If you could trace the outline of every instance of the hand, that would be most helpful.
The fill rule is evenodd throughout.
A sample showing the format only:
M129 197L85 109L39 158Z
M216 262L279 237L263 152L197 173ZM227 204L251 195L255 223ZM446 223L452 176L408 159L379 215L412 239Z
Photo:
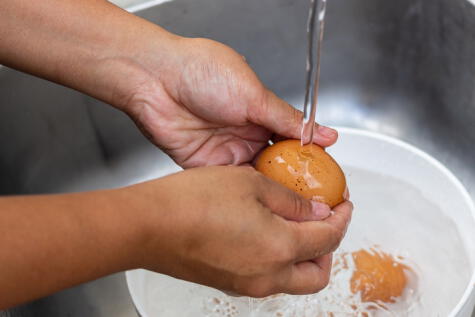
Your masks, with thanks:
M62 1L46 0L39 2L18 0L0 2L0 63L71 87L113 105L129 114L151 141L164 150L179 164L184 168L207 165L238 165L251 162L257 153L274 134L296 139L300 138L302 113L296 110L264 87L242 56L223 44L204 39L190 39L177 36L155 25L116 7L107 1L85 0L81 1L67 0ZM322 146L328 146L334 143L337 137L336 131L320 126L315 132L315 142Z
M190 170L157 180L133 186L125 189L130 197L138 219L142 219L145 227L143 231L148 237L141 256L144 268L242 295L261 297L277 293L304 294L317 292L328 284L331 265L331 252L336 249L344 235L351 216L352 206L349 201L337 206L331 216L327 206L306 200L284 187L268 179L249 167L209 167Z
M306 200L248 168L214 167L187 171L154 181L122 189L75 194L0 198L0 250L0 283L7 291L0 294L0 310L77 284L131 268L143 267L188 280L247 295L262 296L278 292L299 294L317 291L327 285L331 262L329 253L337 247L343 236L351 216L352 203L344 202L329 216L329 209ZM185 39L174 35L105 1L87 0L39 0L0 1L0 63L62 84L109 103L127 112L150 138L184 167L217 164L242 164L251 161L259 149L275 134L290 138L299 138L301 114L265 88L239 54L219 43L201 39ZM319 126L314 139L319 145L328 146L336 141L336 131Z
M250 163L258 152L265 146L274 133L287 138L300 139L302 114L263 86L242 56L223 44L209 40L179 38L166 45L173 56L166 57L167 63L160 62L159 54L143 56L140 62L147 67L148 72L138 76L132 81L129 76L124 91L118 94L119 98L114 103L127 112L151 141L164 150L183 168L211 165L238 165ZM322 146L329 146L336 141L337 133L332 129L321 126L315 129L315 142Z

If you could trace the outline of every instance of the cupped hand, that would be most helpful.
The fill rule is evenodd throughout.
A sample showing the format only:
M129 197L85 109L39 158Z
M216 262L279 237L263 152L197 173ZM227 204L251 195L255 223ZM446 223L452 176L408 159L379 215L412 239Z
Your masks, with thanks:
M239 165L251 162L259 150L265 146L274 134L287 138L299 139L301 131L302 113L278 97L263 85L242 56L230 48L217 42L205 39L175 38L167 41L166 49L152 47L142 54L137 68L142 70L124 78L120 84L113 103L128 113L149 139L166 152L180 165L185 168L212 165ZM337 135L336 130L316 125L314 142L324 147L331 145L336 141Z
M336 249L343 237L351 217L352 205L346 201L335 208L333 213L325 206L302 198L295 193L263 176L250 167L234 167L228 166L192 169L160 179L124 189L130 197L130 206L143 224L145 238L141 247L141 267L158 272L242 295L261 297L277 293L304 294L317 292L328 284L331 265L331 252Z

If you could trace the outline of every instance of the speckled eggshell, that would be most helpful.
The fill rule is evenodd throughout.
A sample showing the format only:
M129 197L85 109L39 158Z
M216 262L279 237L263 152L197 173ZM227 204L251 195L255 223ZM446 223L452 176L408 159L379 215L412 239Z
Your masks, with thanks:
M343 172L340 167L332 157L322 148L317 145L313 144L302 147L299 140L287 140L276 143L262 151L256 162L255 168L266 176L307 198L321 202L333 207L344 201L344 193L346 186L346 180Z

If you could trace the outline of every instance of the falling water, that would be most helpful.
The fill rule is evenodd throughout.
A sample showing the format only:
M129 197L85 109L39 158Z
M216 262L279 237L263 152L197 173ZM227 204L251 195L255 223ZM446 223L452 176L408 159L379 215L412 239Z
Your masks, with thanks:
M307 30L308 44L306 72L307 70L306 90L304 108L304 115L302 127L301 138L302 145L313 143L313 138L315 118L318 99L319 82L321 61L321 50L323 38L326 7L326 0L310 0L310 6Z

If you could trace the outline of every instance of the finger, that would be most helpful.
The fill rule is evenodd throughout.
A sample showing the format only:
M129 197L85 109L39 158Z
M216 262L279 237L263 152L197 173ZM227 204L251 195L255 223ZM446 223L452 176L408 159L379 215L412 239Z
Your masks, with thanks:
M271 141L274 143L276 143L281 141L288 140L288 138L278 134L273 134L271 137Z
M303 114L302 112L296 109L283 100L278 97L272 92L268 91L262 104L256 104L250 107L248 115L248 120L256 124L263 126L272 132L287 138L300 139L302 126ZM323 126L315 124L313 142L324 147L330 146L336 142L338 135L336 130Z
M329 253L321 256L313 260L313 262L317 264L320 268L321 270L328 271L328 273L330 273L332 265L333 255L333 253Z
M299 222L304 221L318 221L326 218L330 216L331 210L329 206L325 204L305 199L296 193L285 187L267 178L264 179L261 202L275 214L279 215L285 219Z
M349 187L346 187L343 194L343 198L346 200L349 200L350 198L350 194L348 188Z
M316 222L317 221L296 223L291 224L295 233L296 241L296 261L301 261L310 260L332 252L338 247L346 233L347 228L350 221L353 207L352 203L346 200L345 202L335 207L332 214L324 220Z
M290 294L299 295L310 294L319 292L327 286L329 282L331 269L332 255L328 254L321 257L314 261L308 261L302 262L292 265L289 279L285 284L283 292Z
M347 230L349 224L351 220L353 208L354 208L353 203L347 200L342 203L338 205L333 208L333 212L331 216L325 219L325 222L331 225L340 230L345 234Z

